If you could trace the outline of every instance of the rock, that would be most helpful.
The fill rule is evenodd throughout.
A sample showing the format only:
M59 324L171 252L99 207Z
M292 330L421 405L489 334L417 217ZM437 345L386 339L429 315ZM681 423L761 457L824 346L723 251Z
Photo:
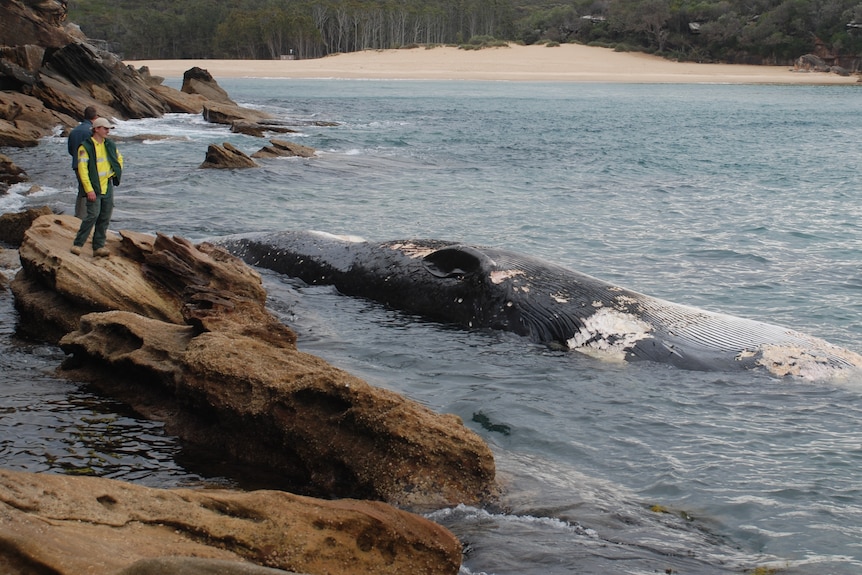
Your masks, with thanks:
M121 571L116 575L163 575L167 574L174 575L288 575L292 572L233 561L214 559L205 559L194 557L164 557L155 559L144 559Z
M7 63L17 67L27 75L27 84L30 85L35 82L35 75L41 66L46 51L44 46L32 45L24 45L6 46L0 47L0 59Z
M165 103L158 99L138 72L131 67L124 64L116 55L100 50L86 43L72 43L50 53L40 70L40 80L33 94L42 99L51 109L59 110L77 117L83 109L80 101L70 108L61 99L46 101L47 92L41 91L38 86L48 77L64 84L71 84L83 90L90 98L116 111L111 114L103 114L107 117L137 118L158 117L170 110ZM56 91L56 85L51 87Z
M86 106L94 106L101 117L126 119L133 118L158 117L167 112L201 113L210 121L229 124L235 120L254 122L271 118L269 114L239 107L205 70L196 67L185 72L182 92L162 85L163 78L153 77L146 68L138 70L124 64L115 54L99 49L82 34L77 26L66 23L66 2L51 0L10 0L0 4L0 146L29 147L37 145L38 139L53 132L57 126L68 128L75 126ZM25 96L39 102L37 118L18 118L20 109L5 104L11 99ZM36 106L30 102L29 107L35 110Z
M0 195L5 194L11 185L30 180L25 171L17 166L11 159L0 153ZM0 235L2 235L2 223L0 223Z
M257 167L259 166L247 155L229 143L225 142L222 146L211 144L208 148L204 162L198 167L203 168L228 169L235 169Z
M69 127L78 124L72 116L46 108L42 101L35 97L15 92L4 91L0 93L0 146L25 147L32 147L38 145L39 138L51 135L58 126L64 126Z
M425 519L378 502L318 500L276 491L237 492L228 490L157 489L98 478L26 473L0 470L0 562L4 574L19 575L50 572L55 575L124 575L166 574L273 575L290 571L317 574L343 573L377 575L411 573L433 575L458 574L462 548L453 534Z
M153 76L150 71L148 66L141 66L137 71L146 84L151 87L161 85L164 81L165 78L160 76Z
M486 445L455 416L437 414L392 392L377 388L295 348L295 335L265 308L266 298L259 274L220 248L207 244L194 245L181 238L153 237L126 231L108 237L109 259L68 253L79 220L70 216L52 215L38 218L29 229L19 250L22 268L11 285L20 318L19 329L40 330L43 339L61 334L60 346L70 356L64 367L65 375L86 381L155 420L164 421L168 432L215 453L228 454L242 462L278 473L280 481L305 494L373 499L411 508L433 508L461 503L479 504L496 496L494 457Z
M20 267L20 260L16 249L8 249L4 248L0 244L0 289L5 290L8 288L9 283L16 272Z
M204 106L208 101L203 96L195 94L188 94L167 86L159 85L150 85L150 91L157 95L169 107L171 112L180 113L199 114L203 112Z
M38 145L38 136L34 136L31 131L26 129L22 130L16 124L0 119L0 147L8 146L11 147L34 147Z
M208 71L198 67L193 67L184 73L181 91L190 94L197 94L202 96L206 99L213 102L234 106L238 106L217 83L209 73Z
M209 122L230 125L236 122L258 122L272 117L268 114L258 111L227 104L215 103L211 101L207 101L203 108L202 114L204 119Z
M80 30L75 27L65 24L66 16L66 2L55 1L13 0L6 0L0 4L0 45L5 46L34 45L46 47L61 47L81 39Z
M231 122L231 131L235 133L241 133L257 137L263 137L264 132L287 133L295 133L298 131L285 126L276 124L270 121L254 122L240 120Z
M258 151L252 154L251 158L262 158L291 157L296 156L306 158L314 157L317 151L313 148L281 140L273 139L270 141L272 146L265 147Z
M292 572L233 561L214 559L206 559L194 557L164 557L153 559L143 559L121 571L116 575L163 575L167 574L174 575L288 575Z
M813 54L805 54L797 59L793 68L798 71L804 71L827 72L829 71L829 67L823 59Z
M11 246L20 246L23 241L24 234L34 221L41 216L53 214L51 210L48 206L43 206L39 208L28 209L22 212L12 213L7 213L0 215L0 241ZM5 156L0 156L0 158L5 158Z

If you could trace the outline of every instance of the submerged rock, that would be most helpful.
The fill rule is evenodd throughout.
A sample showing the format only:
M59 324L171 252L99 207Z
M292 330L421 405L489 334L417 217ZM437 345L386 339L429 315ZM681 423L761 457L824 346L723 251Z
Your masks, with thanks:
M124 232L108 236L109 259L69 253L79 221L71 216L51 215L38 218L26 234L20 250L22 269L11 285L22 322L19 328L43 339L58 339L70 358L65 367L67 376L89 381L150 417L165 422L169 432L214 452L230 454L237 460L275 470L292 490L323 496L376 499L411 508L431 508L459 504L480 504L496 494L494 458L487 446L455 416L437 414L392 392L380 389L295 348L295 334L265 309L266 294L256 272L220 248L206 244L194 245L183 239Z
M449 531L423 518L381 503L350 500L326 501L275 491L238 492L227 490L155 489L106 479L0 471L0 562L6 575L49 573L56 575L135 575L166 574L273 575L290 571L312 574L346 573L375 575L411 573L433 575L458 573L461 557L461 545Z

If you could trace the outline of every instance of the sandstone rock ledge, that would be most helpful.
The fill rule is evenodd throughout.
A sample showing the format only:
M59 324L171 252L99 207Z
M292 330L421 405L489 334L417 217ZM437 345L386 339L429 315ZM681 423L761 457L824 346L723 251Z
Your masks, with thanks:
M182 238L128 232L108 235L109 258L94 258L87 249L78 257L69 252L79 221L71 216L48 214L39 216L25 234L18 252L22 267L10 285L19 315L19 333L58 344L69 354L61 373L88 382L152 419L165 422L166 430L191 444L278 475L277 488L312 496L374 500L378 502L323 502L277 492L230 493L149 490L105 480L0 472L0 551L0 571L24 549L42 549L38 565L55 565L51 550L105 548L105 567L49 571L59 573L116 573L117 560L180 555L223 557L177 547L179 539L229 552L261 565L320 573L457 573L461 551L453 536L441 528L436 532L420 518L391 508L387 503L416 511L461 503L479 505L496 497L495 466L489 447L454 415L439 415L393 392L377 388L295 348L295 334L265 309L266 296L259 274L223 250L205 243L196 246ZM212 515L213 525L182 527L183 511L153 512L165 501L190 505L195 517ZM220 517L226 525L270 525L287 533L278 545L262 534L243 536L214 520ZM288 501L310 506L304 528L290 531L281 522L299 513L280 510ZM142 555L125 538L137 533L164 544ZM338 560L345 569L313 562L317 556ZM40 529L48 540L44 545L26 543ZM94 525L104 523L119 531L104 536ZM345 542L327 532L346 531ZM54 512L60 507L69 511L68 517ZM360 555L370 562L360 569ZM308 555L307 563L293 560Z
M41 573L59 575L167 575L171 574L270 575L287 572L378 575L411 573L434 575L458 572L461 558L460 543L443 528L420 517L381 503L350 500L326 501L275 491L238 492L225 490L161 490L104 479L0 471L0 572L9 575Z

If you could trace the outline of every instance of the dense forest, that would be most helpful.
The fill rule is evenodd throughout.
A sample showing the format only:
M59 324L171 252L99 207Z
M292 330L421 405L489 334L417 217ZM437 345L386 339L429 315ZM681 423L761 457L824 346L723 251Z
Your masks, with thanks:
M275 59L290 53L300 58L311 58L339 52L447 44L475 48L506 42L532 44L573 42L654 53L677 60L788 65L801 55L814 52L850 69L859 69L862 56L862 0L353 0L88 0L69 0L69 20L80 25L87 37L107 41L111 49L129 59L223 58Z

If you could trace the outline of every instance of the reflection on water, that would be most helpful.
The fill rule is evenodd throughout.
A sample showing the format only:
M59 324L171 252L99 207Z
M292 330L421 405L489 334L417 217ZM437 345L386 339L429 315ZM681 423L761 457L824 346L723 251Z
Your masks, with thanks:
M153 487L169 487L210 484L228 486L235 483L218 475L203 476L180 464L186 453L175 437L165 433L163 424L139 418L126 406L91 391L85 385L54 377L53 370L62 362L64 355L58 348L20 340L13 335L17 315L13 309L11 293L0 291L0 370L2 377L0 394L0 467L14 470L104 477L129 481Z

